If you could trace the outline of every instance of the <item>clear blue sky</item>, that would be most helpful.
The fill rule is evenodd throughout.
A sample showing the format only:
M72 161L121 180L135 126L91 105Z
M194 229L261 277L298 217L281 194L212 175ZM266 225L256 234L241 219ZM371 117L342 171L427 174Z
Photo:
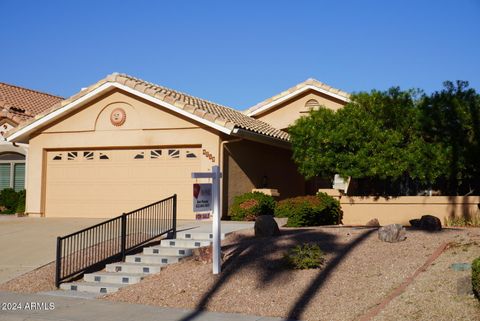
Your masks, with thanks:
M19 85L68 97L113 72L121 72L239 109L243 109L311 77L349 92L387 88L396 84L404 88L421 88L429 92L440 89L444 80L468 80L473 88L480 92L480 0L422 0L302 1L284 0L266 1L153 1L140 0L130 1L47 1L0 0L0 81Z

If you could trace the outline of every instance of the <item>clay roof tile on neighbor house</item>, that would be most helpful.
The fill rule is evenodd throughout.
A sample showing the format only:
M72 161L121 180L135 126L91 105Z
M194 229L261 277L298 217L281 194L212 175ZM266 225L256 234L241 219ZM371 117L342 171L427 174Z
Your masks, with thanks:
M8 118L18 123L19 123L31 118L36 115L43 112L64 98L60 97L21 87L0 82L0 108L1 112L0 116Z
M350 94L346 92L339 89L334 88L313 78L310 78L305 81L294 86L284 91L279 94L265 100L255 105L244 111L244 114L252 116L265 111L271 108L281 102L290 98L290 96L294 96L306 90L311 89L316 90L324 94L345 102L348 102L350 98Z
M230 131L240 129L284 141L288 141L289 137L288 133L274 128L270 125L264 122L252 118L237 110L224 106L174 90L139 79L125 74L114 73L83 90L73 96L58 103L43 113L35 116L35 118L24 123L7 134L15 140L15 133L20 136L19 132L30 125L35 126L34 123L40 120L85 96L95 91L96 89L109 83L118 84L122 85L141 93L162 101L170 105L180 109L188 115L201 118L212 124L217 125Z

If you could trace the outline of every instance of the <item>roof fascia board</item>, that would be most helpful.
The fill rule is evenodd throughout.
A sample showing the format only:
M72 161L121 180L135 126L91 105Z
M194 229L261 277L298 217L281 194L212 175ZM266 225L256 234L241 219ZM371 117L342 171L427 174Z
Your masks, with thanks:
M235 128L232 134L235 136L249 140L281 148L291 150L291 142L279 139L278 139L261 134L260 134L243 129L239 128Z
M232 130L205 119L199 116L193 114L171 104L159 99L138 91L127 86L120 84L116 83L112 83L112 85L118 88L140 97L144 99L154 103L162 106L172 111L180 114L217 130L226 134L231 135Z
M254 116L267 110L275 106L296 96L308 90L313 90L324 94L345 102L347 103L351 101L345 97L328 91L319 87L311 85L307 85L285 96L271 102L247 114L249 116Z
M107 82L84 96L50 113L19 130L7 138L7 141L14 142L20 140L38 128L54 121L66 113L73 110L88 101L102 94L109 89L114 87L125 91L173 111L217 130L231 136L232 130L185 111L180 108L165 102L159 99L138 91L127 86L117 83Z
M6 140L10 142L15 142L20 139L29 134L41 126L46 125L54 121L60 117L67 112L73 110L77 107L86 102L94 98L98 95L109 89L112 85L109 83L105 83L97 88L74 101L56 110L33 122L9 136Z

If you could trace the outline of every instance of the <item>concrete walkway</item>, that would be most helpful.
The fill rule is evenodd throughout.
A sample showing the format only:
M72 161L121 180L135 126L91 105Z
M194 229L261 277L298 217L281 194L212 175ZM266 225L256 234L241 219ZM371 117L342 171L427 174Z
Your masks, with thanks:
M205 312L201 311L199 312L181 309L157 307L143 305L122 303L115 303L107 301L75 298L56 297L47 295L31 294L22 294L7 292L0 292L0 320L5 321L81 321L89 320L104 321L132 321L136 320L149 321L280 321L285 319L229 313ZM21 310L11 311L13 303L22 309Z

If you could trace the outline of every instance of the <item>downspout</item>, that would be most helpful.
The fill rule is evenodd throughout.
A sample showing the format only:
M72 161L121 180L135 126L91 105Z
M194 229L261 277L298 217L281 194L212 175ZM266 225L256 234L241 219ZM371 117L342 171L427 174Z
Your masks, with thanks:
M224 173L224 162L223 151L226 144L231 143L239 142L243 140L243 138L237 138L227 141L222 141L220 145L219 146L219 162L220 170L223 174L223 178L225 179L226 175L226 173ZM223 180L222 183L220 187L220 200L222 208L222 217L223 215Z

